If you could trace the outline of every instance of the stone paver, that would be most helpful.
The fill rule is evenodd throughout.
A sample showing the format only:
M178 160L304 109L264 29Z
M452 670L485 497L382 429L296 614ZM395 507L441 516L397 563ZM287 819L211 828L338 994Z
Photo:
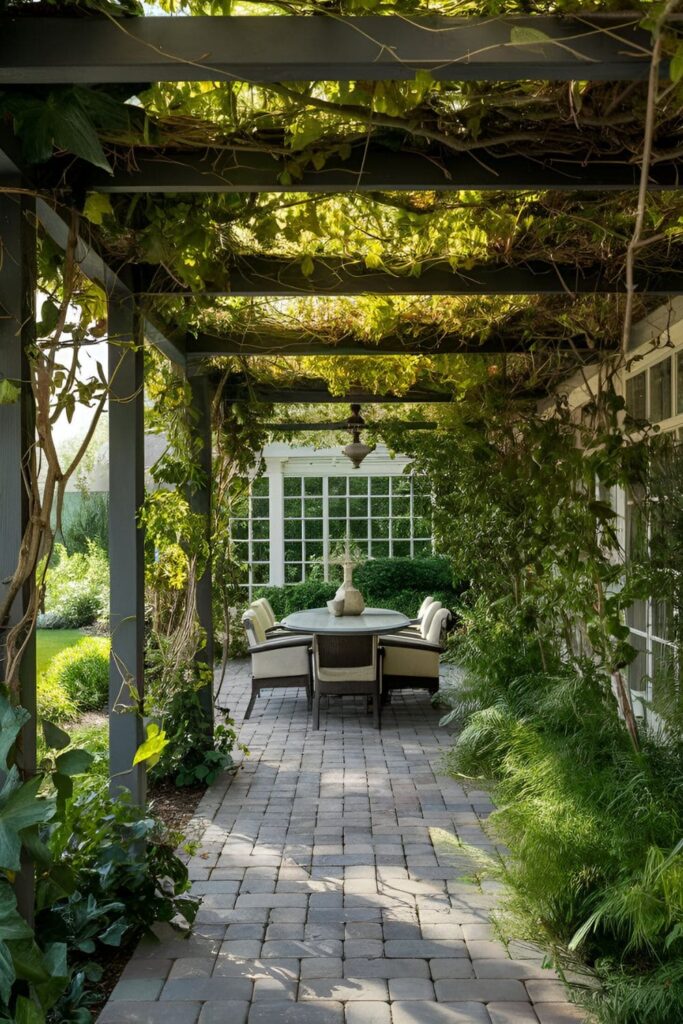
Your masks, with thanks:
M573 1024L584 1019L552 972L542 968L542 953L526 943L503 944L489 922L501 889L495 882L465 883L472 864L442 838L444 833L489 852L497 849L482 827L492 808L486 793L466 790L457 781L441 774L441 758L451 739L438 725L439 714L422 691L398 693L384 711L382 731L374 730L362 700L333 701L321 713L321 730L313 732L303 695L294 690L277 690L258 698L250 721L242 722L249 692L247 662L233 664L218 703L229 706L251 755L237 774L223 776L204 794L191 827L196 850L188 863L194 891L204 899L192 936L183 939L164 925L156 929L160 941L142 940L100 1016L101 1024L354 1024Z

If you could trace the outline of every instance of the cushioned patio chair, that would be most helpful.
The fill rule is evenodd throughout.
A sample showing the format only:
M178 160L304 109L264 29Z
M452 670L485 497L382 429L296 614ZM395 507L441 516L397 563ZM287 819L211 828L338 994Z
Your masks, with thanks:
M398 689L427 689L431 695L439 691L439 664L442 651L442 636L451 614L448 609L438 608L431 617L429 627L425 637L412 637L405 634L398 634L383 636L380 641L384 650L382 673L382 694L388 699L392 691Z
M251 656L251 696L245 715L245 720L250 717L256 698L262 690L281 688L302 688L306 689L307 705L310 711L312 697L310 663L311 637L284 634L273 637L267 636L254 609L249 609L242 617Z
M265 614L265 619L267 622L267 630L280 629L282 624L277 620L272 607L267 598L260 598L254 600L250 606L260 608Z
M437 601L430 595L422 603L415 619L411 620L410 624L400 631L400 635L407 634L413 636L425 636L435 612L442 607L441 602Z
M364 696L372 699L373 723L378 730L381 725L381 705L382 663L377 636L351 635L340 636L326 635L316 635L313 639L313 727L319 729L320 696Z

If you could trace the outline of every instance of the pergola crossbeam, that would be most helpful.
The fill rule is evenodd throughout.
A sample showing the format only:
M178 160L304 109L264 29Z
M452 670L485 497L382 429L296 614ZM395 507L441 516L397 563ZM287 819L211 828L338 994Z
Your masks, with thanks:
M484 354L527 353L533 351L559 351L591 355L618 349L618 342L591 341L584 334L569 338L526 340L519 337L507 338L502 334L494 332L482 339L463 337L456 335L421 334L414 337L389 336L375 342L348 336L334 341L303 337L295 332L258 334L254 332L238 336L218 336L202 332L195 338L188 338L186 351L188 358L211 358L233 355L282 355L287 356L308 355L396 355L419 354Z
M629 153L615 154L606 159L585 159L557 155L548 157L496 156L487 153L448 155L438 152L393 151L376 144L367 147L355 147L347 159L332 157L320 171L309 165L294 182L285 159L276 159L267 152L246 153L238 150L167 151L122 153L114 162L114 175L85 164L74 170L55 161L41 173L44 180L56 184L63 180L82 189L110 194L172 194L195 193L201 194L278 192L323 193L383 191L514 190L621 191L639 187L640 167ZM683 161L665 160L650 167L649 186L652 191L677 189L683 180Z
M115 19L2 16L0 20L0 85L134 83L168 81L242 81L257 82L413 79L417 71L427 71L437 80L504 81L528 79L626 81L646 79L650 69L651 34L639 27L641 13L569 16L511 15L493 18L366 16L359 17L245 16L148 17Z
M242 402L257 402L279 404L341 403L380 404L449 402L453 401L454 395L452 391L440 391L414 385L402 395L386 394L378 394L358 388L352 388L344 395L331 394L325 379L308 378L276 384L254 382L247 379L241 373L228 377L220 396L225 403Z
M138 265L137 289L141 295L236 296L356 295L363 294L416 295L574 294L623 293L626 287L623 276L615 275L612 267L604 264L593 267L580 267L533 260L517 265L486 263L456 271L447 262L437 261L423 265L420 275L416 276L366 268L364 264L333 258L317 259L311 271L305 273L300 263L276 257L246 256L239 258L236 265L218 274L199 291L184 286L162 269L148 265ZM683 267L656 273L641 270L636 273L637 291L658 295L683 294Z

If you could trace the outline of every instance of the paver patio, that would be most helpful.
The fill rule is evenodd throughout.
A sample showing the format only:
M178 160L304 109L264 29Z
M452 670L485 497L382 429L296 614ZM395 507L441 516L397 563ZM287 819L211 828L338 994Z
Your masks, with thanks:
M451 741L424 693L399 692L384 712L382 732L374 730L361 700L332 701L329 711L321 709L321 731L313 731L303 695L291 690L274 691L257 700L251 720L241 725L249 694L247 662L234 663L218 700L229 707L252 754L237 775L225 777L208 789L199 806L195 822L198 848L189 865L195 892L204 897L193 934L185 940L166 927L158 929L160 941L142 940L99 1018L101 1024L383 1024L571 1024L584 1019L534 948L513 942L508 947L497 940L488 920L497 900L496 883L471 884L458 878L466 867L434 830L443 830L487 851L494 848L480 825L492 809L488 796L441 774L441 754Z

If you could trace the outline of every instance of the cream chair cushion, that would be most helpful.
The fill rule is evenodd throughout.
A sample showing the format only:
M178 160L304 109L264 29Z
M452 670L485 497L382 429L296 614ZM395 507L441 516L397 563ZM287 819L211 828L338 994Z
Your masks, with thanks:
M308 676L309 666L308 646L306 642L293 643L289 646L284 646L282 641L272 641L273 647L269 650L269 643L264 644L261 649L252 652L252 674L255 679L284 678L295 676Z

